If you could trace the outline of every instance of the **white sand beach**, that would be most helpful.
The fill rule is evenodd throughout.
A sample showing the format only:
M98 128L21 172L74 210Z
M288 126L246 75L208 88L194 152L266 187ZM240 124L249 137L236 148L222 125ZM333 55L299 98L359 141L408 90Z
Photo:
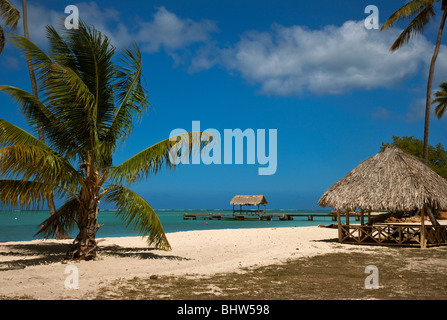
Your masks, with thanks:
M61 263L70 240L39 240L24 242L10 242L0 244L0 268L11 266L27 266L22 269L14 270L0 271L0 297L31 297L39 299L92 299L97 289L116 279L129 279L135 277L147 278L152 275L199 276L207 276L218 273L235 272L243 272L242 268L247 268L280 263L291 259L341 251L361 249L331 241L337 237L337 229L313 227L294 227L290 228L211 230L168 233L167 237L172 247L172 251L162 251L148 248L144 238L138 237L108 238L100 239L98 257L95 261L73 263L79 270L79 289L65 289L65 280L71 273L65 273L68 264Z

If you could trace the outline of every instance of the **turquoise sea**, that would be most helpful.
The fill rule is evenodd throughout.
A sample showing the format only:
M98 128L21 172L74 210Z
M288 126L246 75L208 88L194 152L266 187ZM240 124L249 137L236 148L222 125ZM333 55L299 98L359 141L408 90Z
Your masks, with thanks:
M330 217L315 217L313 221L308 221L306 217L295 217L293 221L284 221L274 220L270 221L248 220L205 220L201 219L193 220L183 220L183 213L214 213L219 214L232 213L232 210L176 210L160 209L156 211L162 223L165 233L177 232L195 230L224 229L249 228L255 228L316 226L319 224L330 224L334 223ZM49 215L49 211L0 211L0 242L15 241L27 241L40 238L34 236L39 229L41 224ZM98 222L103 225L99 230L96 238L111 237L136 236L139 235L129 228L125 228L124 224L113 210L99 212ZM267 210L267 213L299 213L328 214L330 210L313 211L297 210L288 210L284 209L276 210ZM76 236L77 230L75 230L69 235Z

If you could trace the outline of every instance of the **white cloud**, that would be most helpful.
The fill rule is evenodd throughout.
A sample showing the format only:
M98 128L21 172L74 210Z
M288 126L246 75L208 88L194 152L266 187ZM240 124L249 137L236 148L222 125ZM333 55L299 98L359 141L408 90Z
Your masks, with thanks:
M218 30L216 24L208 19L200 22L196 22L190 19L182 19L173 13L169 11L164 7L159 7L154 16L153 21L140 23L139 27L139 31L134 38L143 45L143 50L150 52L156 52L163 48L169 52L185 48L195 43L203 43L210 40L210 33L214 32Z
M119 22L119 12L113 9L106 8L103 10L94 2L82 2L74 4L79 8L79 18L87 23L92 24L99 30L108 36L115 45L121 45L125 38L127 40L127 30L123 24ZM46 26L51 25L55 27L58 31L63 31L64 19L69 15L64 13L65 8L62 4L59 11L50 9L40 4L36 4L32 2L28 2L27 6L28 16L28 27L31 40L38 45L43 47L47 44L46 35ZM20 19L18 26L17 33L23 35L23 23ZM16 0L12 4L22 12L22 5ZM113 29L108 28L109 25L114 25Z
M275 23L268 31L249 31L242 34L239 41L226 47L222 47L212 39L212 34L218 31L217 24L209 20L196 21L181 17L161 6L152 14L137 13L132 27L121 20L120 11L100 7L94 2L75 3L79 9L80 18L93 25L109 37L114 45L119 48L136 41L143 51L150 53L164 51L174 59L174 63L187 65L189 72L198 72L219 65L234 73L238 74L250 83L259 87L261 93L270 95L291 96L298 96L306 92L323 95L328 94L340 94L356 90L364 90L393 87L408 78L422 73L426 75L433 50L433 44L422 35L415 37L406 45L394 53L389 52L389 48L398 35L400 30L394 28L383 32L365 29L363 21L348 21L340 26L325 26L319 29L310 29L304 26L283 26ZM28 5L31 39L39 45L45 44L45 25L62 25L61 17L65 17L62 6L60 12L49 10L41 5L30 2ZM440 82L447 81L447 49L443 44L438 58L433 88L437 88ZM13 1L21 9L20 0ZM19 33L23 32L20 26Z
M387 120L390 118L391 112L387 109L382 107L378 107L377 109L373 111L371 115L372 119L377 120Z
M3 52L0 60L0 64L2 67L3 68L11 70L18 70L20 67L20 63L17 57L12 56L7 54L8 53Z
M27 3L27 16L29 33L30 39L38 45L42 46L46 44L45 31L45 27L48 25L53 25L60 24L60 18L63 14L63 10L59 13L48 9L40 5L36 5L32 3ZM23 22L21 18L18 24L17 30L13 33L24 35ZM10 3L20 11L22 17L22 3L18 0L14 0Z
M409 123L414 123L423 122L425 118L426 101L426 97L419 97L413 99L408 105L407 110L403 113L381 107L379 107L374 111L371 114L372 119L376 120L380 120L397 119L404 122ZM437 120L435 113L435 109L433 104L430 111L430 118L433 120Z
M413 123L425 120L426 98L418 98L413 101L408 107L408 109L407 113L403 116L403 120L408 123ZM433 111L431 115L433 118Z
M89 24L94 25L96 29L108 36L114 46L119 48L126 46L135 41L139 44L142 50L151 53L164 50L174 57L177 50L183 50L194 44L207 42L211 38L210 34L219 30L214 22L209 20L205 20L197 22L190 19L182 19L162 6L157 8L156 12L147 19L135 18L135 20L140 19L131 30L126 24L121 21L120 13L116 9L110 8L101 8L94 2L82 2L73 4L79 8L79 18ZM51 10L39 4L28 3L28 16L30 35L30 39L40 46L46 45L46 34L45 27L52 24L58 31L63 25L63 21L68 15L64 13L65 7L62 6L60 11ZM21 20L18 29L18 34L23 34L23 28ZM21 4L16 0L12 3L21 9Z
M434 76L433 81L433 89L434 91L438 91L440 89L439 85L443 82L447 82L447 48L445 45L441 45L440 51L437 60L436 60ZM432 56L433 52L432 52L426 56L426 72L425 74L427 78L429 69L428 67L431 61Z
M306 91L316 94L339 94L359 89L364 90L394 86L405 79L418 73L430 60L434 45L421 35L414 38L405 46L393 53L388 50L400 31L395 29L383 32L365 29L363 21L347 21L341 27L327 26L319 30L312 30L302 26L285 27L278 24L272 25L271 30L263 32L257 31L246 32L241 37L240 41L229 48L219 50L220 59L213 58L208 65L204 61L203 51L198 53L200 63L196 70L201 70L200 66L211 66L218 63L230 70L239 72L241 76L249 82L260 86L261 93L285 96L299 95ZM439 59L445 59L447 53L443 45ZM446 66L439 66L439 70L447 70L447 63L443 62ZM196 65L193 58L192 66Z

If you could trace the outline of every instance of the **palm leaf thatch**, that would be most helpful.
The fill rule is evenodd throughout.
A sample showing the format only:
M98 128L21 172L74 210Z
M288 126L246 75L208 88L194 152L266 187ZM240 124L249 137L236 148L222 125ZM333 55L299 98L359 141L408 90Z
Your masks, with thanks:
M358 208L366 210L374 210L411 211L427 207L444 211L447 207L447 181L432 170L419 159L402 151L396 147L389 147L382 152L372 157L367 159L328 189L319 200L318 204L323 207L331 207L337 210L354 210Z
M265 197L264 195L237 195L231 200L230 204L235 205L247 205L252 206L264 204L268 204L268 202Z

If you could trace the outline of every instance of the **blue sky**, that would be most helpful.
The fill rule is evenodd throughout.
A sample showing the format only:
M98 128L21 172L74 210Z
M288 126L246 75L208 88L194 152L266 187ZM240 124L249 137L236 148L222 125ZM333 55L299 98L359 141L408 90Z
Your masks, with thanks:
M153 107L136 127L133 134L115 157L117 164L154 143L164 139L176 128L191 130L192 121L200 121L201 129L214 128L223 133L223 129L276 129L278 137L277 172L270 176L258 176L258 165L183 165L172 171L164 171L133 187L155 208L230 208L230 199L237 194L264 194L273 208L318 209L317 200L329 187L364 160L378 152L383 141L389 141L393 135L423 137L423 120L428 64L432 55L439 17L429 24L424 32L396 53L390 53L388 49L404 25L399 25L388 31L368 30L364 27L365 7L372 4L378 6L380 26L404 1L379 0L307 1L179 1L92 1L28 0L31 39L45 49L44 25L57 23L59 17L66 17L64 7L71 4L78 6L80 17L110 37L118 49L137 41L143 53L144 74ZM25 60L8 43L0 59L0 83L31 90ZM17 108L3 93L0 97L0 117L26 128L26 123ZM432 118L430 130L430 144L446 143L446 121ZM447 52L444 39L438 59L434 87L447 80ZM20 0L13 2L20 8Z

